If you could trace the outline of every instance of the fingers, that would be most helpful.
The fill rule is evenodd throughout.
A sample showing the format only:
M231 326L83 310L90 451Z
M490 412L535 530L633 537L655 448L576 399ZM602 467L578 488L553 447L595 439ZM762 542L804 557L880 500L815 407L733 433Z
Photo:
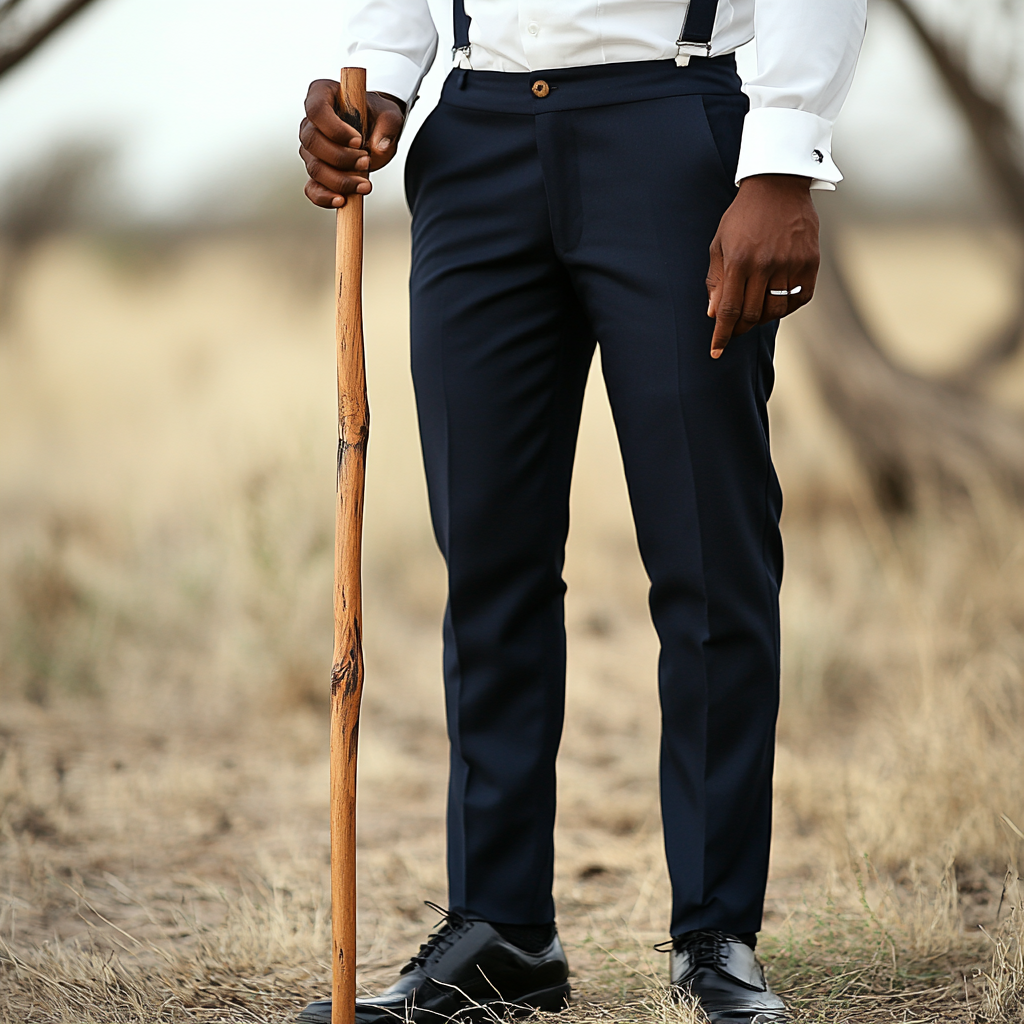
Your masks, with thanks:
M734 325L731 337L738 337L756 326L783 319L807 303L813 295L814 284L813 275L809 278L802 273L794 277L784 270L775 272L767 279L763 272L756 272L746 280L742 313Z
M768 279L767 288L763 294L763 304L760 317L756 323L765 323L784 317L789 311L790 298L789 293L790 286L788 278L785 274L776 272ZM771 294L778 291L783 294Z
M346 170L368 170L370 161L364 149L346 146L333 141L320 131L307 116L300 124L299 137L301 146L313 157L335 168Z
M329 140L347 148L362 149L362 141L359 132L342 120L335 107L340 87L338 81L326 80L318 80L311 83L305 102L306 118Z
M784 315L789 315L808 303L814 295L817 273L817 263L803 267L795 278L795 283L791 283L787 310ZM797 287L801 288L797 294L792 294L793 289Z
M359 183L356 188L346 188L340 192L325 186L311 177L304 186L304 193L314 204L325 208L340 208L345 205L346 196L355 193L362 195L368 194L371 184L364 179L357 179Z
M816 280L817 266L808 264L775 273L770 280L762 314L759 324L765 323L788 316L809 302L813 296ZM772 291L786 292L786 295L771 295Z
M744 294L741 316L734 326L732 336L736 337L745 333L753 327L762 322L767 322L768 318L764 317L764 308L769 297L768 293L769 269L762 266L756 266L753 272L747 271L744 287Z
M734 334L736 326L744 316L744 301L745 281L743 273L736 265L725 267L709 308L709 315L714 317L715 323L711 347L711 356L716 359L720 357L726 346Z
M304 192L308 199L316 205L325 208L339 208L345 204L345 196L337 194L321 185L313 179L309 179L304 188Z
M344 196L352 193L367 194L372 189L366 175L370 169L371 157L361 148L363 141L359 133L339 117L335 107L339 83L328 80L319 80L311 83L306 99L306 116L299 125L300 154L310 178L305 187L305 195L316 205L328 208L340 208L344 203Z
M808 303L813 296L814 288L814 274L801 275L795 278L791 276L785 283L775 277L770 284L759 324L782 319ZM783 295L771 295L772 290L787 292Z
M367 115L369 138L364 141L359 132L341 118L336 109L339 83L329 80L317 80L310 85L305 104L306 114L300 125L299 136L300 144L299 153L305 164L309 179L305 188L306 196L317 206L338 208L344 205L346 194L369 194L371 187L366 175L390 162L395 153L405 118L402 104L392 97L377 93L367 94Z
M791 294L787 297L786 304L786 310L774 318L781 319L791 314L808 302L813 293L813 285L792 284L790 290ZM793 288L800 288L796 295L792 294Z
M766 270L749 268L745 261L726 259L717 236L711 247L709 271L706 282L709 295L708 316L715 319L711 348L711 358L719 359L730 339L744 333L761 321L765 304L768 276Z
M299 154L305 164L309 177L338 195L356 192L366 195L370 190L370 183L365 176L369 163L369 158L361 151L355 151L359 157L354 160L355 168L351 171L343 170L323 160L319 159L303 146L299 146Z
M786 270L773 270L770 274L762 268L750 268L736 261L726 263L720 246L713 245L707 284L709 299L708 315L716 320L712 339L711 358L719 358L730 340L745 333L755 326L784 318L810 301L813 294L816 274L814 267L801 267L792 278ZM772 291L787 293L773 296Z

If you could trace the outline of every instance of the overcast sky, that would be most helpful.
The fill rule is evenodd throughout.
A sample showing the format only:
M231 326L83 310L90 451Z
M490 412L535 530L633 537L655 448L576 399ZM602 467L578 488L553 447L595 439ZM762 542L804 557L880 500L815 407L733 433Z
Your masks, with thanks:
M345 0L309 0L301 4L275 0L99 0L20 67L0 81L0 180L61 140L101 136L122 145L122 175L135 201L152 212L173 212L212 179L243 175L253 160L285 162L295 154L297 125L308 81L318 77L336 77L341 61ZM898 17L877 0L872 8L868 40L853 91L836 131L836 156L852 188L903 201L939 187L949 189L964 175L968 142ZM435 17L442 32L442 47L414 117L413 129L432 104L444 74L449 15L446 0L434 0ZM400 202L400 167L379 176L379 199Z

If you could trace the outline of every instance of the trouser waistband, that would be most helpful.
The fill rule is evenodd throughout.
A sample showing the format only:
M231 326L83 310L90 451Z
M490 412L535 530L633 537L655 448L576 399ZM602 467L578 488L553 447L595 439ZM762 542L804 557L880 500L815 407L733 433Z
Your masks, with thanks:
M454 69L442 88L441 102L465 108L516 114L532 114L610 105L691 94L733 95L739 92L741 87L734 54L710 58L695 58L685 67L679 67L672 59L615 63L529 72L501 72ZM547 88L535 87L540 82L546 83Z

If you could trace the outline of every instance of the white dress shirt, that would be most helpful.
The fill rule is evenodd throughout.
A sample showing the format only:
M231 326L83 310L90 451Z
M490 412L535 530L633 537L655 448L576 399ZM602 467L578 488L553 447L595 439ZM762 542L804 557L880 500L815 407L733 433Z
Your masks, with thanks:
M813 178L812 187L831 189L843 178L831 156L832 127L851 85L866 25L866 0L719 0L710 56L724 55L755 39L757 73L743 85L751 103L744 126L736 181L761 173L793 174ZM674 58L688 0L465 0L465 10L471 19L469 52L455 54L455 66L498 72L525 72L608 63ZM389 93L411 104L436 55L438 35L426 0L352 0L348 50L351 65L366 67L368 90Z

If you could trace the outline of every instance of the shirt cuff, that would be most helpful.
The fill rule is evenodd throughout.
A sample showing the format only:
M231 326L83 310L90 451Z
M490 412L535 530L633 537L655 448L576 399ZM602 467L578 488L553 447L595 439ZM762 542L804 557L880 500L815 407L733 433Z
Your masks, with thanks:
M780 107L758 107L749 111L745 119L736 176L737 186L743 178L761 174L786 174L812 178L811 189L833 190L843 176L831 157L832 122L807 111Z
M353 65L366 68L367 74L367 91L386 93L404 101L408 110L411 106L426 70L404 55L393 51L383 50L361 49L351 55Z

